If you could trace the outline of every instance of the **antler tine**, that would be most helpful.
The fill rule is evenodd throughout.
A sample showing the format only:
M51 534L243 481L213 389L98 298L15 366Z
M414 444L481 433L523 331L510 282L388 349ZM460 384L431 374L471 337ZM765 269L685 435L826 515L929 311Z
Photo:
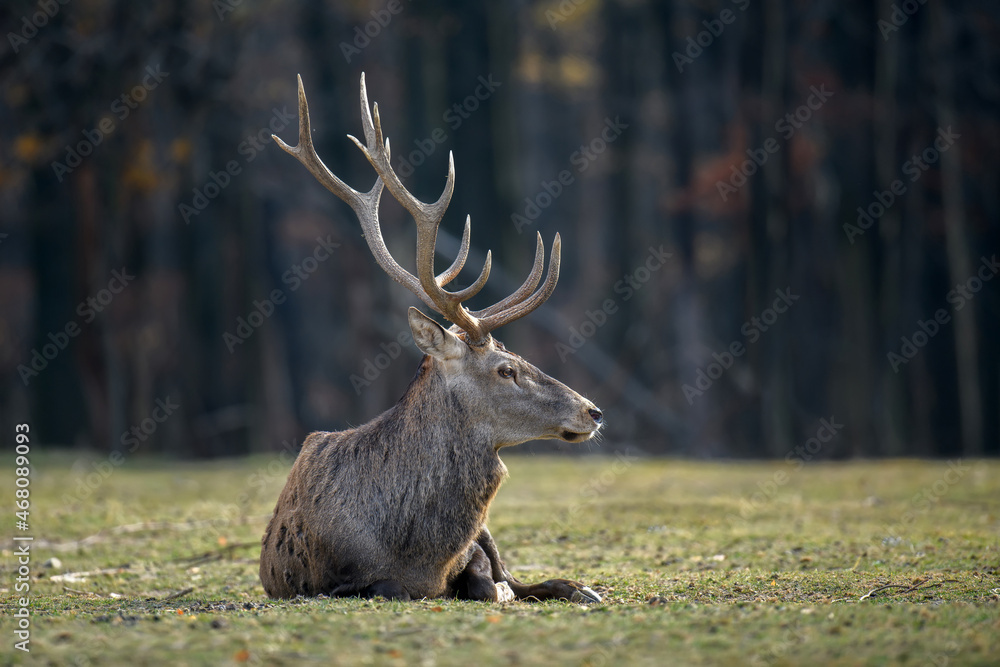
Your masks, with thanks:
M445 187L436 202L422 202L406 189L390 164L390 142L383 136L378 104L369 107L365 77L362 73L360 84L360 99L365 143L348 135L363 153L379 176L369 193L361 193L348 186L329 170L319 158L312 143L307 101L301 76L298 77L299 119L299 138L297 146L291 147L276 136L271 136L279 146L301 162L319 182L354 209L360 222L368 245L379 264L390 277L406 287L431 308L442 315L467 334L466 339L471 345L482 345L488 340L490 331L528 314L549 298L558 280L561 248L560 235L555 235L545 282L536 289L544 266L544 245L538 233L534 265L524 283L513 293L501 301L480 311L470 312L461 304L481 291L488 279L492 264L492 254L488 252L479 277L466 288L451 293L443 288L460 274L468 256L471 232L471 218L467 216L458 255L450 267L435 277L434 264L438 228L453 195L455 180L454 158L450 151ZM390 254L382 237L378 215L379 204L383 186L410 213L417 225L417 276L401 267Z
M339 198L346 202L357 211L364 199L363 195L346 184L330 171L318 156L312 143L308 104L301 76L297 74L298 90L299 131L298 144L294 147L290 146L274 134L271 135L272 139L285 151L302 163L318 181ZM380 194L381 188L377 187L376 199Z
M544 283L526 300L520 302L504 310L479 319L480 324L483 329L487 333L524 316L536 309L550 297L558 281L561 257L561 236L556 233L550 255L549 266Z
M365 81L362 73L360 97L361 101L363 126L367 146L350 134L349 137L365 155L394 198L398 200L417 222L419 228L426 226L439 224L450 202L454 189L455 176L453 158L449 152L449 165L445 188L437 201L432 203L422 202L409 192L391 167L383 138L377 102L373 112L369 107Z
M532 269L523 284L514 292L503 300L484 309L472 312L471 315L480 319L497 313L505 309L520 303L529 297L540 281L544 266L544 244L540 233L537 232L536 253Z
M434 274L434 259L438 227L444 212L443 207L436 218L425 220L422 225L420 220L414 215L418 222L417 255L417 273L422 286L446 318L458 326L467 333L467 340L474 345L479 345L485 342L488 332L483 330L478 320L470 315L461 302L468 299L480 291L488 279L491 267L491 253L487 252L487 257L480 275L474 283L465 289L455 292L448 292L439 285ZM453 184L454 176L453 158L449 153L449 185Z
M389 191L412 216L417 225L417 276L424 293L433 301L436 310L467 333L470 343L482 344L487 336L475 319L461 304L481 290L489 276L492 256L489 253L479 277L472 285L455 293L444 290L433 271L437 233L454 191L455 174L453 153L449 152L448 171L444 190L436 202L424 203L407 190L391 166L387 149L388 142L384 142L377 103L369 109L366 85L362 76L360 95L362 118L367 145L352 137L353 141L365 155ZM464 265L469 233L465 232L458 259L440 277L454 279Z
M378 218L378 209L384 182L379 177L369 192L361 193L350 187L329 170L317 154L312 140L308 104L301 75L298 75L299 132L298 143L294 148L272 133L272 139L285 151L301 162L320 183L353 209L361 223L365 238L377 262L389 276L415 293L423 302L434 310L438 310L432 299L423 292L418 279L400 266L389 253L382 238Z
M451 266L436 277L437 282L441 286L446 285L456 278L463 267L468 255L470 245L471 227L471 216L467 216L459 252Z
M400 266L388 251L381 233L380 224L378 217L378 195L372 201L369 211L364 215L358 215L364 237L373 255L378 263L387 274L391 278L411 291L424 303L436 312L444 315L438 307L422 288L419 279ZM383 184L381 178L377 180L371 192L380 191Z

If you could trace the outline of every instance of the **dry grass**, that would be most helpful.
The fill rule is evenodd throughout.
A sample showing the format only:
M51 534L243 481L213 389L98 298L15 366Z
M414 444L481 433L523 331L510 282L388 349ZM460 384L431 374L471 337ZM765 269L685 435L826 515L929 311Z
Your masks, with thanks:
M351 599L267 600L256 576L259 537L287 471L287 463L271 458L192 464L129 460L90 490L85 485L93 463L58 455L35 460L32 481L32 654L13 650L15 560L8 537L2 567L4 662L16 664L400 664L837 664L994 665L1000 652L1000 465L995 462L868 462L795 467L784 462L741 464L595 458L505 457L511 474L492 511L491 529L514 573L526 581L564 575L587 582L606 596L605 604L586 607L563 603L492 605L443 599L405 603ZM54 555L62 568L42 567ZM10 492L3 505L13 515Z

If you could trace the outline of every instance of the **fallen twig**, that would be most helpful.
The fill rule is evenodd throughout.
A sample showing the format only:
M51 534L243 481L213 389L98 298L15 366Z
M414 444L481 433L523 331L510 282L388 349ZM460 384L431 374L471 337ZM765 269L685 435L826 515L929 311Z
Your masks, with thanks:
M181 557L173 560L176 562L186 562L193 565L214 560L219 560L225 555L237 549L241 548L260 547L260 542L258 541L227 545L216 550L205 552L201 555Z
M116 535L136 533L149 531L174 530L178 531L195 530L213 526L221 526L220 519L202 520L179 522L168 522L164 521L152 522L142 522L117 526L84 538L67 542L59 542L44 540L38 543L38 547L43 547L48 550L59 552L71 551L83 547L103 542ZM265 522L269 519L269 515L265 516L252 516L242 517L234 522L237 526L253 522Z
M858 602L865 600L884 590L895 588L903 589L899 594L908 594L920 590L926 590L942 586L946 583L953 583L958 581L951 579L934 582L928 579L919 581L911 584L887 584L873 589L858 599Z
M941 586L943 585L943 582L938 582L930 584L926 580L925 582L921 582L901 592L905 594L918 590L924 590Z
M887 584L877 588L873 589L858 599L858 602L862 601L869 598L876 593L890 588L905 588L908 586L906 585Z
M87 577L102 575L111 575L118 574L129 571L131 564L126 564L121 566L90 571L68 572L52 575L48 579L53 582L78 582L85 581Z
M163 601L169 601L183 596L193 591L195 587L188 587L181 590L171 594L163 598Z

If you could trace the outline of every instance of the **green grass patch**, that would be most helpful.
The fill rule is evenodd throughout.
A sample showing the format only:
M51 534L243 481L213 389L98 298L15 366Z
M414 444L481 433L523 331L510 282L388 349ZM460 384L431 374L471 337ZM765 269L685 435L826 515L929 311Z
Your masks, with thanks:
M580 579L605 596L605 603L589 607L559 602L497 605L451 600L400 602L351 599L269 600L256 576L260 538L289 466L277 456L194 464L131 460L119 468L62 454L32 458L30 531L15 531L12 482L1 500L13 533L33 536L30 570L31 654L14 650L17 604L15 542L5 537L0 578L3 611L1 655L5 664L181 665L400 664L443 665L884 664L940 665L997 664L1000 651L1000 466L997 462L866 462L796 466L783 461L750 464L506 455L510 475L493 507L490 528L511 570L524 581L561 577ZM13 482L14 470L7 466L0 473Z

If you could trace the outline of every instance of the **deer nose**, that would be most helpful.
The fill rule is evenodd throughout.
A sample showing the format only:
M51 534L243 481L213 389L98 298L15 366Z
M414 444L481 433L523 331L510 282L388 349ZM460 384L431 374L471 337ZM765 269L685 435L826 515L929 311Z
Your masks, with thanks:
M598 409L594 408L588 410L589 415L590 415L596 424L601 424L603 419L603 413Z

